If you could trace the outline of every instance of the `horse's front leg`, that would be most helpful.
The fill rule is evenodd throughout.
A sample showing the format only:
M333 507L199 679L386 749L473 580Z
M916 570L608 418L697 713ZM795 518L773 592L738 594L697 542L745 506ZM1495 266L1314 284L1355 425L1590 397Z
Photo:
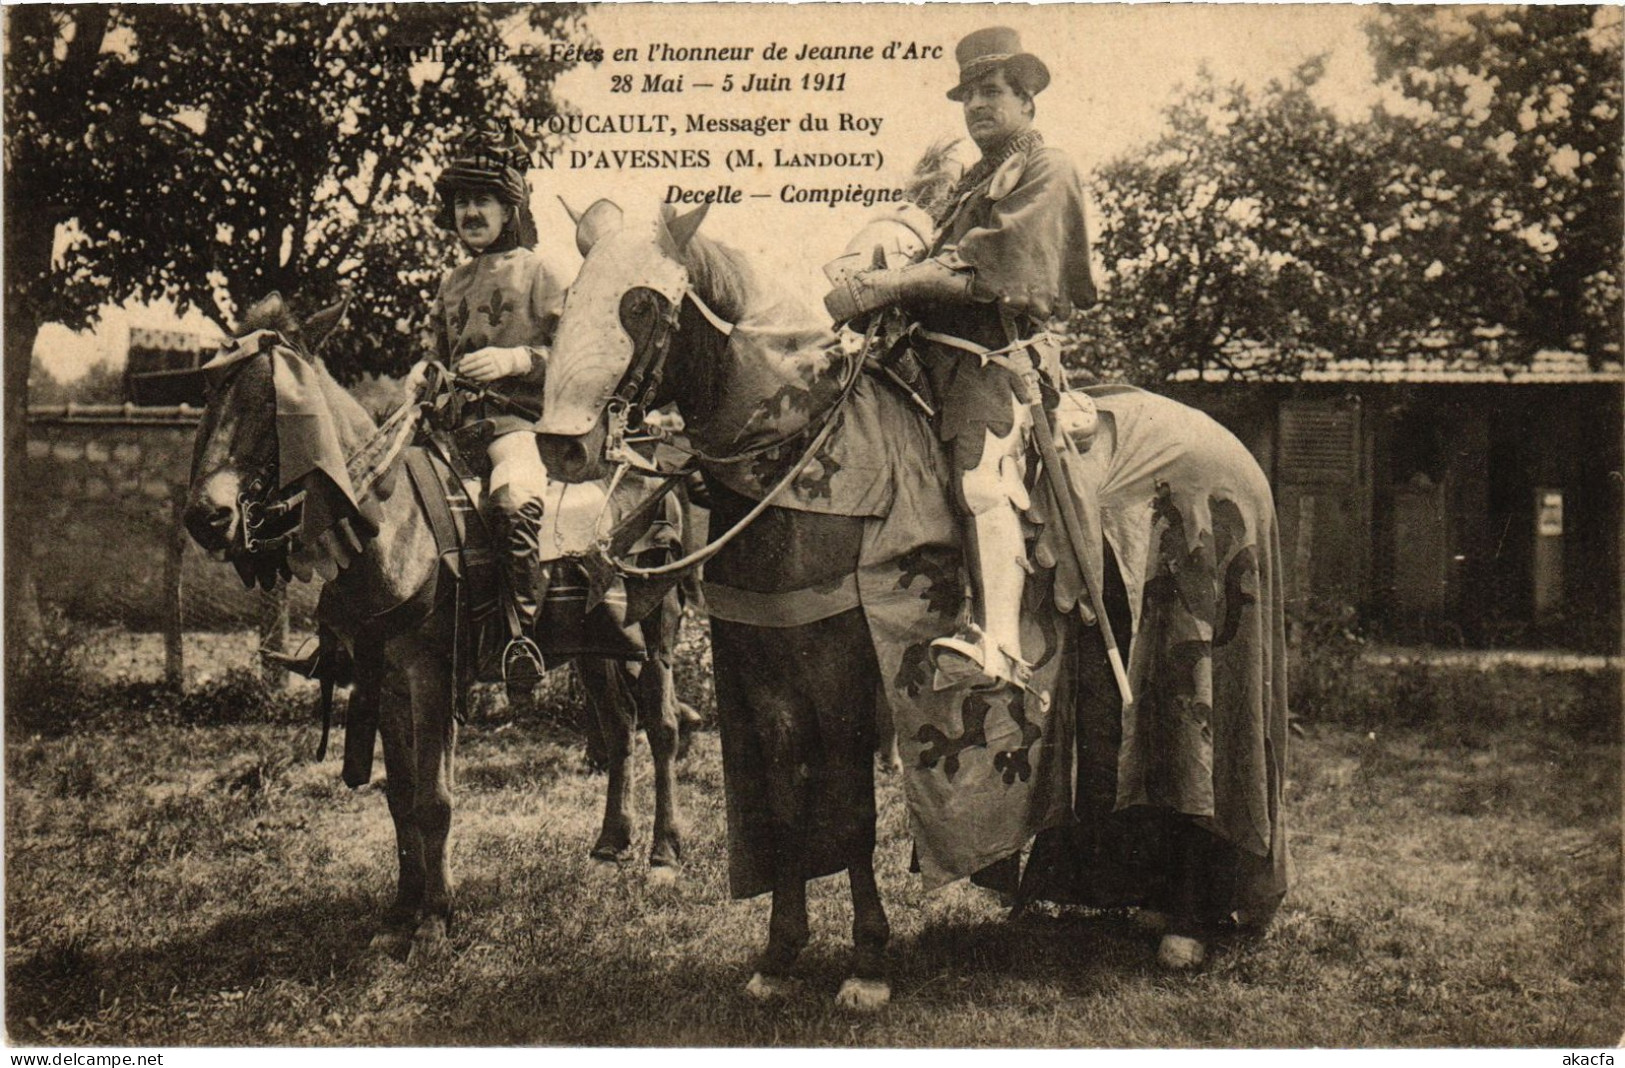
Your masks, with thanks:
M441 946L450 930L453 886L449 862L449 835L452 816L456 728L452 707L453 684L450 660L436 652L420 649L408 671L413 733L412 761L417 774L413 802L413 815L422 843L423 892L421 914L413 940L414 952L433 952Z
M757 1000L774 1000L794 991L793 968L809 939L805 873L803 869L799 828L794 831L787 827L777 844L768 943L746 988L746 994Z
M682 856L681 828L676 805L676 765L679 747L679 708L673 691L672 668L658 661L651 661L641 665L635 684L638 692L638 710L640 723L648 739L654 768L654 823L650 857L651 881L658 883L674 882Z
M768 805L773 826L773 886L768 942L745 992L758 1000L768 1000L792 991L794 984L790 976L794 965L809 940L807 908L805 855L810 816L803 738L815 725L807 721L814 715L802 699L771 686L756 686L750 695L767 769L769 788Z
M417 771L412 737L413 727L411 702L404 678L393 672L382 682L379 713L386 771L388 807L395 827L398 873L396 899L386 912L379 931L372 940L372 949L391 955L404 954L408 949L423 906L425 882L423 838L416 820L415 805Z
M636 727L635 710L625 678L626 668L617 662L599 658L580 658L576 663L587 702L596 720L607 756L607 782L603 820L599 835L591 850L592 859L609 862L623 861L631 857L632 821L628 809L630 758Z
M1158 963L1165 968L1178 971L1196 968L1205 963L1207 943L1222 914L1228 911L1234 883L1236 866L1234 851L1194 819L1183 815L1170 815L1169 822L1171 843L1169 891L1158 953Z
M655 813L650 859L652 883L673 882L682 857L682 824L676 797L676 765L681 749L681 708L677 699L670 654L679 615L674 595L668 595L668 605L645 630L647 645L654 653L654 658L642 665L638 681L638 706L640 723L648 739L654 767Z
M879 1010L889 1003L891 991L886 974L886 950L890 937L890 929L878 889L871 852L850 860L849 875L854 911L853 931L854 963L852 975L844 982L835 999L840 1006L862 1012Z

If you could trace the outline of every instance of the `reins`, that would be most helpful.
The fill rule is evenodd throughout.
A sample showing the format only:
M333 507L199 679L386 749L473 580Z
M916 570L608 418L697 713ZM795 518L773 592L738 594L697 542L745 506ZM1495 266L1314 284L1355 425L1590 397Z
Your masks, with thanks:
M652 462L628 459L625 431L630 411L643 411L659 385L676 323L676 307L666 321L669 328L643 349L609 401L610 439L605 445L620 457L605 496L605 512L615 489L633 467L663 477L663 483L598 542L598 552L614 571L627 577L652 578L676 574L704 563L741 535L807 468L835 430L837 413L851 397L861 379L879 323L872 321L839 391L826 408L807 426L727 455L714 455L679 442L669 430L648 427L632 441L661 443L685 455L685 465L674 471L661 469ZM690 472L692 462L723 466L750 461L806 436L815 424L819 427L799 457L758 502L727 531L694 552L664 565L643 568L615 557L612 547L630 522L638 522L652 504L670 492ZM348 460L358 499L373 491L379 478L394 462L425 409L421 395L402 404ZM262 501L258 496L266 490L256 478L238 501L244 517L245 551L268 551L289 546L296 536L297 524L266 537L259 536L264 527L297 515L305 495L301 489L286 497ZM439 367L443 379L533 418L540 415L479 383L470 382ZM725 339L734 329L691 290L684 295Z
M725 533L694 552L666 564L649 567L633 565L615 557L611 549L617 537L624 533L625 521L599 540L599 553L617 573L627 577L654 578L676 574L704 563L733 541L771 506L776 498L802 474L831 435L836 425L835 415L851 396L862 376L878 325L877 317L866 330L862 345L838 394L820 416L822 425L800 457L759 501ZM812 424L802 429L728 457L710 457L699 450L677 446L662 434L656 437L701 463L722 464L737 463L775 449L808 433ZM676 472L670 472L665 483L629 513L629 520L641 516L647 505L668 493L687 470L686 466ZM631 465L623 461L612 478L610 488L611 493ZM669 335L659 344L663 351L669 343ZM713 314L707 314L714 325L718 322ZM695 298L702 311L709 311Z

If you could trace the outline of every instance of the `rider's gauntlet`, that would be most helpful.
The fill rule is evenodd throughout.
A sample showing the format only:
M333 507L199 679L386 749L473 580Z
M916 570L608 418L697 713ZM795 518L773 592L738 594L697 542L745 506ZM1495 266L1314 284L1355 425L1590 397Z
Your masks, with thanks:
M508 347L485 347L461 357L456 366L457 373L481 383L487 383L510 377L531 375L539 359L545 362L539 350L524 346Z
M971 300L972 272L968 269L957 269L940 259L933 258L899 268L874 270L856 273L828 292L824 298L826 308L836 323L845 322L872 311L899 304L967 302Z

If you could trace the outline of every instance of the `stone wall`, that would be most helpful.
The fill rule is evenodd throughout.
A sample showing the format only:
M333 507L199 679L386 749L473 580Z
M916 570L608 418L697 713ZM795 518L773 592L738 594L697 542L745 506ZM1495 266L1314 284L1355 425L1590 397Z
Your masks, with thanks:
M264 609L261 592L244 590L231 566L210 559L177 528L178 509L189 475L196 416L182 411L140 408L63 410L30 413L28 495L33 526L29 547L42 603L58 607L74 620L139 630L162 630L170 616L177 565L169 556L178 554L181 624L188 630L253 629ZM312 587L297 583L289 592L294 616L306 619L316 596Z

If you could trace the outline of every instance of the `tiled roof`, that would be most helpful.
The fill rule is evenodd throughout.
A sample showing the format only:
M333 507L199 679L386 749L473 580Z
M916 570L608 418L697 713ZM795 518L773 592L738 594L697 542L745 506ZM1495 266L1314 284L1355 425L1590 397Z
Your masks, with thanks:
M1606 361L1593 370L1586 355L1558 350L1540 350L1529 363L1496 363L1469 356L1440 356L1419 353L1400 360L1330 359L1307 363L1298 374L1248 373L1246 366L1267 364L1262 352L1242 352L1230 361L1238 368L1209 368L1200 373L1193 369L1178 371L1168 379L1174 382L1280 381L1374 383L1501 383L1520 384L1625 383L1625 368L1617 361Z

